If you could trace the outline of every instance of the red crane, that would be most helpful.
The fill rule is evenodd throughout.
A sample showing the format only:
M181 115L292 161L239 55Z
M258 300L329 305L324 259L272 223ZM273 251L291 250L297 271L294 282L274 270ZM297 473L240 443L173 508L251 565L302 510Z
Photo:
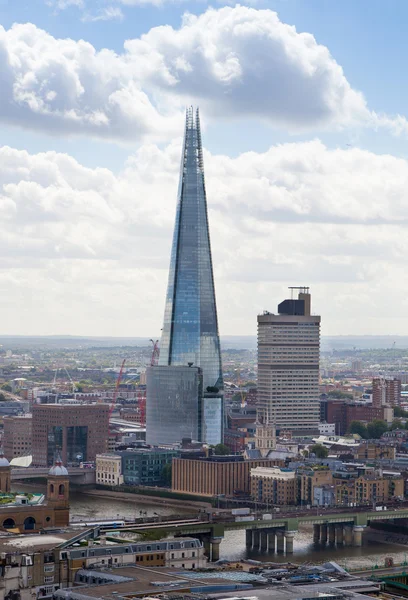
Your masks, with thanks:
M113 396L112 403L110 407L109 416L111 416L115 406L119 389L119 388L123 374L125 362L127 362L125 358L122 363L121 367L116 383L115 390Z

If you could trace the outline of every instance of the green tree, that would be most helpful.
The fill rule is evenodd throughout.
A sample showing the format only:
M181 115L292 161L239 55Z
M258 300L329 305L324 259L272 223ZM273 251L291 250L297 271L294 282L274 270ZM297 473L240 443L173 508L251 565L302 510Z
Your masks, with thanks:
M395 406L394 409L394 416L400 418L407 418L408 416L408 412L406 411L402 408L398 406Z
M8 384L6 383L2 385L1 388L2 389L5 391L10 392L12 392L12 387Z
M220 443L214 446L214 454L217 455L226 455L230 454L230 450L229 449L225 444Z
M328 392L328 397L336 399L353 399L353 395L349 393L344 392L340 390L333 390Z
M378 439L388 430L388 426L386 422L382 420L375 420L369 423L368 422L367 429L368 437L374 439Z
M327 457L329 453L327 448L321 444L315 444L311 446L310 451L312 453L314 453L317 458L325 458Z
M348 429L348 433L352 434L356 434L360 435L363 439L367 439L368 435L367 428L365 424L360 421L356 420L351 422L349 427Z
M402 428L402 425L400 420L396 419L395 418L389 428L391 430L399 429Z
M162 478L163 484L167 486L171 486L172 480L172 464L170 463L166 463L168 464L165 464L162 470Z

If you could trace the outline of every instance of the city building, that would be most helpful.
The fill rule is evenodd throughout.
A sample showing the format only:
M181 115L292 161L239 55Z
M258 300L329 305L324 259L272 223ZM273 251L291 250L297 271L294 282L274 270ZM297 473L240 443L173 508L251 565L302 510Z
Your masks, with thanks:
M32 415L30 414L19 416L5 416L3 420L3 444L4 454L9 461L16 457L32 455Z
M11 468L9 462L4 456L0 454L0 527L6 530L22 533L32 533L45 528L56 527L66 527L69 523L69 483L68 472L58 458L50 470L47 479L47 492L45 497L43 493L11 493Z
M320 422L318 426L318 433L321 435L335 435L336 433L336 425L337 424L333 423Z
M97 568L122 567L133 565L144 567L162 567L166 566L185 569L201 568L207 565L207 559L204 554L204 547L198 539L187 537L178 539L170 538L161 540L145 541L136 542L131 544L101 545L92 545L80 548L71 548L67 550L65 559L67 566L66 572L70 575L69 584L93 583L87 579L85 568L92 575Z
M391 379L379 377L373 379L372 386L372 404L376 407L381 407L385 405L394 406L399 406L401 403L401 391L402 387L400 379L396 378Z
M147 369L147 436L146 441L153 446L178 443L185 437L189 437L200 442L203 437L202 429L203 425L202 410L203 388L203 380L202 371L199 367L187 366L155 366Z
M165 467L172 464L172 459L178 455L177 450L153 447L154 448L144 448L127 450L116 453L122 458L122 469L124 484L129 485L138 485L155 486L165 484L166 480Z
M317 488L323 488L321 486L332 485L333 481L332 472L328 466L320 465L311 465L298 468L297 471L297 482L298 486L297 491L297 503L305 506L315 504L316 495L315 490ZM320 501L316 503L320 505Z
M116 486L123 484L124 481L122 471L122 459L120 455L112 454L106 453L108 454L100 454L96 455L96 484Z
M225 495L230 496L250 495L250 477L251 469L260 466L285 466L285 460L244 460L242 456L215 456L204 458L198 460L182 458L174 458L172 462L172 491L208 496Z
M265 467L259 466L251 469L250 474L250 486L252 499L261 502L282 505L289 505L296 504L297 498L297 487L296 472L291 469L275 467Z
M33 465L38 466L49 466L53 464L57 456L61 455L64 464L70 465L85 461L95 461L97 454L105 453L107 449L109 430L109 406L105 404L96 404L90 405L38 404L33 406L32 439L32 445Z
M360 421L368 423L374 420L385 420L388 424L392 423L394 416L393 406L375 406L371 403L349 401L342 399L323 399L320 404L321 406L321 414L328 423L335 423L336 435L342 435L346 434L352 421Z
M223 378L209 231L199 113L191 108L187 112L181 167L178 201L160 350L159 367L170 369L168 379L185 377L184 368L189 365L202 370L202 395L194 409L195 420L189 435L198 430L198 440L214 445L223 441ZM175 395L168 407L157 395L163 388L161 384L154 385L156 376L161 382L165 376L154 366L147 368L147 440L149 444L164 443L156 438L156 431L162 428L163 419L170 419L174 405L179 405L178 413L184 413L183 420L192 421L191 410L191 396L186 394L188 405L184 407L182 400ZM180 442L180 428L169 428L173 443ZM174 382L171 389L179 390L181 385ZM162 411L156 410L160 404Z
M336 472L333 476L333 482L335 486L336 504L347 506L352 506L356 504L367 504L386 502L394 498L404 498L404 479L400 476L395 476L387 477L375 474L364 475L356 478L347 474Z
M278 431L288 430L297 435L304 433L317 433L320 419L319 380L320 334L320 316L311 315L311 297L308 288L291 288L298 290L298 298L285 300L279 304L277 316L266 311L258 317L258 421L261 426L273 423Z
M363 440L355 451L355 458L358 460L376 460L381 459L394 460L396 457L396 447L389 444L384 441L380 440Z

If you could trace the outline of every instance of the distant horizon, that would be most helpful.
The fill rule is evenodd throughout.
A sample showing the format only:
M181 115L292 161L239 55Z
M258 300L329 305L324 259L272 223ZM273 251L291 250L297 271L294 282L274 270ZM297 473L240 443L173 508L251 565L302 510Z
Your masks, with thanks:
M20 347L25 343L31 345L40 345L47 342L54 347L60 347L59 342L65 342L73 346L79 343L94 343L103 347L136 345L140 347L149 346L151 339L157 340L157 336L92 336L68 334L38 335L22 335L0 334L0 345L7 346L12 346L16 344ZM321 351L338 350L364 350L393 348L395 343L395 349L403 349L408 348L408 336L376 335L321 335ZM257 346L257 340L256 335L220 335L222 350L254 350Z

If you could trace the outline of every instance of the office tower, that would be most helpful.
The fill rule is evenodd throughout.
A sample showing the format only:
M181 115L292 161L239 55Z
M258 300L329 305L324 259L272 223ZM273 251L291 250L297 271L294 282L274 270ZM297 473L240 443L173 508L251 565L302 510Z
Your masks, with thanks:
M32 454L32 415L28 414L29 415L15 416L5 416L3 419L3 447L5 455L8 460L22 456L28 456Z
M202 436L199 440L217 444L222 438L223 401L222 397L223 381L211 252L208 221L199 113L191 108L187 112L181 166L177 208L163 326L160 349L159 368L151 367L147 375L147 442L156 439L157 419L164 419L163 414L159 415L156 409L159 405L171 412L171 406L178 404L178 413L191 422L191 396L184 405L181 399L156 396L165 377L173 382L170 387L177 390L186 375L185 367L189 366L201 368L203 394L195 411L197 421L192 429ZM180 442L178 429L172 433L175 442ZM169 367L168 374L164 375L163 367ZM156 377L160 379L156 386L153 382ZM182 367L179 372L176 367Z
M372 402L373 406L378 407L386 405L395 406L399 406L401 402L401 380L397 378L392 378L394 379L377 377L378 378L373 378L372 385Z
M258 436L265 448L265 431L273 437L273 428L278 432L289 431L296 435L304 433L318 432L319 414L320 410L319 391L320 316L311 315L311 298L308 288L290 288L293 295L296 289L299 297L285 300L278 305L278 315L266 312L258 317Z
M90 405L39 404L33 405L32 440L33 464L37 466L51 466L60 455L65 465L76 464L83 461L95 461L96 455L107 451L109 428L109 408L108 404Z

